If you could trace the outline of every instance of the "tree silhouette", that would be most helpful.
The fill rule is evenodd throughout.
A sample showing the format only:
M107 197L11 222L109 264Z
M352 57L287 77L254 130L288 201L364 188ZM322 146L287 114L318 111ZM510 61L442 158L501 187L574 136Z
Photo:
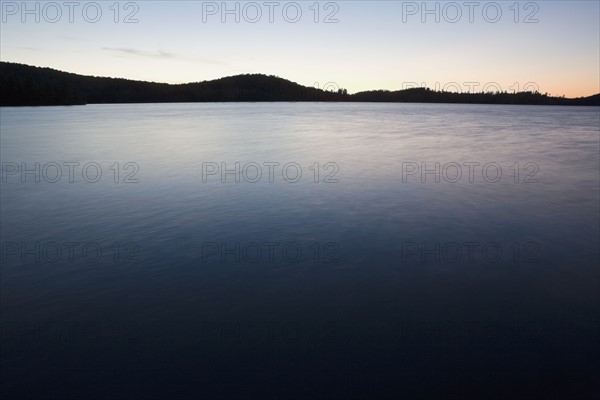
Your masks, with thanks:
M459 93L443 91L434 91L428 88L413 88L396 91L381 90L367 91L351 94L345 89L340 88L336 91L307 87L273 75L249 74L226 77L216 80L174 85L169 84L100 77L85 76L15 63L0 62L0 90L2 94L0 101L0 106L65 105L112 103L208 102L264 102L295 101L381 102L456 103L566 105L600 105L600 94L584 98L570 99L563 97L554 97L536 92L525 92L513 93L501 92Z

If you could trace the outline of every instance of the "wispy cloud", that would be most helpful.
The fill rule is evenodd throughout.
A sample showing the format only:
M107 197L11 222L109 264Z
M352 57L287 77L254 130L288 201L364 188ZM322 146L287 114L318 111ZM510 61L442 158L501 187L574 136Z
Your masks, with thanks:
M144 51L132 48L123 48L103 47L102 50L110 51L123 54L139 56L155 58L175 58L175 54L162 51L152 52L148 51Z
M156 51L151 51L141 50L133 48L127 47L102 47L102 50L112 52L116 54L135 56L159 59L169 59L180 60L220 65L224 62L213 60L198 58L187 57L173 53L168 52L160 50Z
M22 50L33 51L46 51L46 49L44 49L37 47L19 46L1 46L4 48L18 49Z

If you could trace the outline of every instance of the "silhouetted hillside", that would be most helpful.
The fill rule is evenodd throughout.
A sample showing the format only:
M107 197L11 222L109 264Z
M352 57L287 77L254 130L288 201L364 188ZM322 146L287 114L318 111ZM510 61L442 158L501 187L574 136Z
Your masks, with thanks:
M481 93L473 94L432 91L426 88L420 88L397 91L368 91L349 95L342 88L336 93L310 87L306 87L279 77L256 74L250 74L227 77L215 80L177 85L112 78L84 76L55 70L1 61L0 66L0 106L67 105L109 103L211 102L313 101L394 102L456 103L509 104L572 105L600 105L600 94L586 98L570 99L546 96L539 93L525 92L515 94L503 93Z
M583 98L570 99L562 97L553 97L535 92L529 92L509 93L505 92L487 93L462 93L434 91L428 88L413 88L409 89L396 91L383 91L385 90L360 92L352 95L352 101L371 102L404 102L427 103L461 103L484 104L510 104L533 105L600 105L600 94Z
M281 78L256 74L228 77L210 81L177 85L121 79L84 76L43 68L11 63L1 62L0 67L0 88L2 95L0 105L56 105L110 103L198 102L282 101L333 101L340 100L341 94L333 93L309 87L305 87Z

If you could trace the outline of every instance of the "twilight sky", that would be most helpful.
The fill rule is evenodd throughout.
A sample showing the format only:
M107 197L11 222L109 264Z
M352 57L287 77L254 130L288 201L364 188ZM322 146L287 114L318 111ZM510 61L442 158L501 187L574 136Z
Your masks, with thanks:
M300 1L213 2L192 1L112 1L83 1L29 2L1 1L0 60L49 67L82 74L175 83L193 82L244 73L261 73L277 75L308 86L317 84L321 87L330 82L351 92L382 88L395 90L415 84L455 91L480 90L484 87L509 91L536 88L543 92L570 97L586 96L600 92L600 1L456 1L423 2L387 1Z

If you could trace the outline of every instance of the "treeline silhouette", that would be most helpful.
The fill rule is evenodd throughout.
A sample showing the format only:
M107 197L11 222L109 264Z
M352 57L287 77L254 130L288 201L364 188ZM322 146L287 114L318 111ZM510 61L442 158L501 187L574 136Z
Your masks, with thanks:
M213 102L276 102L281 101L304 102L308 101L337 102L403 102L438 103L518 104L545 105L600 105L600 94L584 98L570 99L562 97L553 97L535 92L508 93L504 92L488 93L461 93L434 91L427 88L415 88L397 91L370 91L348 94L346 90L328 91L311 87L306 87L279 77L256 74L239 75L210 81L182 84L170 84L101 77L84 76L55 70L14 63L0 62L0 106L76 105L112 103Z

